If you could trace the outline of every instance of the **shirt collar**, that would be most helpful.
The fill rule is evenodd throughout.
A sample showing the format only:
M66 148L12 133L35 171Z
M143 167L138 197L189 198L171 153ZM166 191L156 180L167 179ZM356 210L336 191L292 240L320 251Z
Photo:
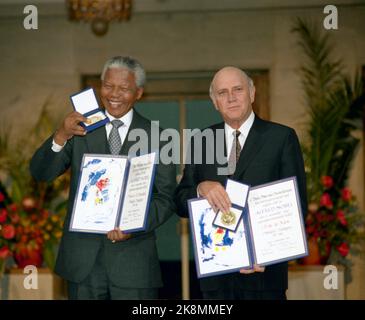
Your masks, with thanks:
M120 118L116 118L111 115L110 114L106 109L106 112L105 112L107 116L110 120L110 121L115 120L120 120L124 123L122 124L127 126L128 127L129 127L132 121L133 117L133 107L132 109L128 111L125 115Z
M255 115L253 111L252 110L250 115L242 125L238 129L243 135L243 136L247 137L250 130L254 121L255 117ZM233 133L236 129L234 129L226 123L225 124L225 132L227 133L226 137L231 137Z

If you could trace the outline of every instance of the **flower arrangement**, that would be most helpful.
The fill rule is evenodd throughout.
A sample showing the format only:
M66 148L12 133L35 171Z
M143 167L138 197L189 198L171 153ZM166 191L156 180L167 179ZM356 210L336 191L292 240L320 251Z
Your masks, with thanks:
M51 212L46 209L40 208L34 198L29 197L25 197L20 204L13 203L5 204L5 197L3 193L0 193L0 204L3 204L0 210L0 260L3 260L3 264L6 259L12 257L19 268L23 268L27 265L34 265L41 268L44 264L53 269L54 259L54 251L62 234L62 220L60 216Z
M16 266L22 268L26 265L31 264L38 266L45 266L53 269L55 262L55 252L61 236L63 219L66 211L67 197L69 185L69 174L64 175L51 183L37 182L31 177L29 170L29 163L32 155L38 146L54 131L56 120L51 118L46 109L48 102L46 102L34 127L28 132L26 137L19 137L10 144L10 136L11 128L4 125L0 126L0 250L0 276L6 262L15 262Z
M352 252L357 252L359 245L364 237L361 227L363 224L363 217L359 212L357 205L356 199L349 188L345 187L339 190L337 189L331 176L322 176L321 180L322 192L318 203L310 203L306 223L306 230L309 240L313 239L318 244L320 256L320 261L322 264L331 263L347 265L346 257Z

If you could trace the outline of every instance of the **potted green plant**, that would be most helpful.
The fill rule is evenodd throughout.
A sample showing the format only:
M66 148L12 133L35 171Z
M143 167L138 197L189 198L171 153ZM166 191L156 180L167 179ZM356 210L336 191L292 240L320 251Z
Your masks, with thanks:
M306 223L308 241L311 253L318 252L319 256L315 258L311 257L303 260L322 264L333 263L350 266L349 253L357 253L361 243L364 238L362 231L363 224L363 215L359 211L355 197L347 185L351 164L358 149L359 141L353 131L362 129L363 106L353 102L362 94L362 89L360 73L355 76L352 82L346 72L342 60L333 58L335 47L332 42L329 33L312 23L299 18L295 22L293 30L298 36L298 43L304 54L305 61L300 68L301 79L307 111L307 120L305 124L305 138L302 144L306 170L309 205Z

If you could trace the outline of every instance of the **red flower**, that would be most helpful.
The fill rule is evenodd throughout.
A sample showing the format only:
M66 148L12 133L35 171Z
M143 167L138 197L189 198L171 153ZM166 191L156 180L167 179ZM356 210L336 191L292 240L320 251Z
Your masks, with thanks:
M18 209L16 204L14 203L13 203L9 205L9 209L13 212L16 212L17 210Z
M332 187L334 183L332 177L330 176L322 176L321 178L321 182L324 187L328 189Z
M338 252L342 255L340 256L346 257L348 255L350 247L349 249L349 247L347 243L343 242L341 245L337 246L337 248Z
M39 236L40 237L36 237L36 239L35 239L37 244L41 246L43 245L44 241L44 239L43 238Z
M19 268L23 268L28 265L33 265L37 267L41 267L42 265L43 260L42 253L40 249L34 249L33 249L28 248L24 250L24 249L20 252L14 254L14 257L17 263L18 267Z
M11 252L8 247L9 246L2 246L4 247L0 248L0 259L5 259L10 256L11 256Z
M333 208L333 204L330 196L328 193L324 193L321 197L320 200L320 204L321 206L325 206L326 208L331 209Z
M1 209L0 212L0 223L4 223L6 221L7 215L7 211L5 209Z
M14 238L15 234L15 229L13 225L6 224L8 225L4 225L2 230L3 236L6 239L10 239Z
M337 218L341 224L341 225L346 226L347 226L347 221L345 217L345 213L341 210L338 210L336 214Z
M350 189L348 188L343 188L342 191L342 199L345 201L350 201L352 197L352 193Z
M0 202L2 202L6 199L5 198L4 194L0 192Z

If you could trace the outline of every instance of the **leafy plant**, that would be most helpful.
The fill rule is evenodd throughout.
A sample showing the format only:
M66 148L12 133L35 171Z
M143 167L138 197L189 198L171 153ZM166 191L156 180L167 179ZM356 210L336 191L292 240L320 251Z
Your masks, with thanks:
M318 243L322 257L329 258L331 262L348 266L352 265L347 258L350 251L355 254L363 238L364 216L359 211L355 198L346 186L350 169L360 141L354 134L355 130L362 129L363 107L360 103L355 103L362 92L362 86L360 73L356 74L353 81L344 72L345 68L342 60L334 57L335 48L331 40L329 32L323 32L313 23L297 18L293 30L299 37L298 45L302 48L306 60L300 69L301 80L305 95L305 101L308 113L305 141L302 145L306 170L308 197L310 201L306 224L307 235Z
M362 129L362 106L354 103L355 99L361 95L362 86L360 72L355 76L355 80L351 81L348 76L343 74L344 66L342 60L333 58L334 48L328 32L321 33L321 29L310 23L298 18L292 31L299 35L299 44L305 54L306 60L305 64L301 66L300 71L302 79L302 84L305 94L305 101L308 108L308 117L306 142L303 146L307 175L309 197L310 201L317 201L321 193L321 185L320 181L322 176L332 176L338 188L343 188L347 181L350 167L360 140L353 135L353 130Z

